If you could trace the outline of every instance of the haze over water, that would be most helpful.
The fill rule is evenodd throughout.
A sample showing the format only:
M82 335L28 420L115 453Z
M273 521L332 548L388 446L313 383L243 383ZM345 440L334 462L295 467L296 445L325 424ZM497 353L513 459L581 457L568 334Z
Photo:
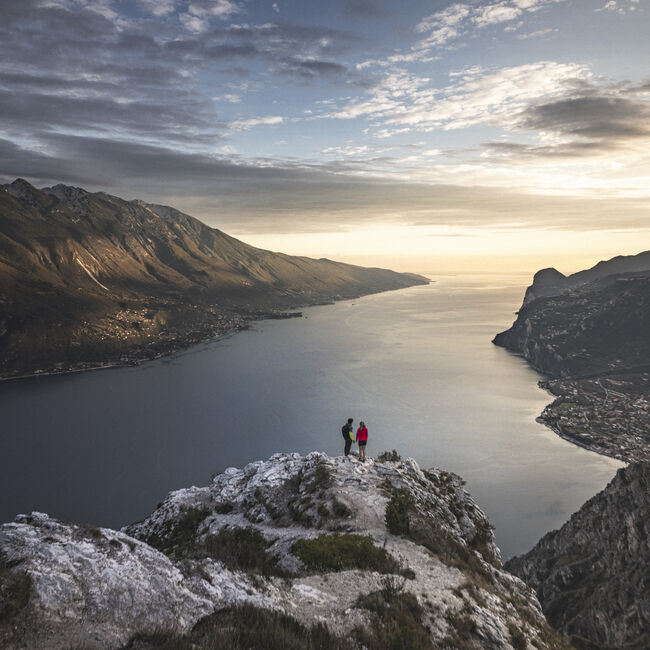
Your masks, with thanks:
M304 318L256 323L252 330L138 367L12 382L0 384L0 411L2 419L0 470L0 520L7 521L19 512L39 510L64 519L117 527L148 514L170 489L207 484L211 474L283 451L342 453L341 426L347 417L365 421L370 431L368 455L395 448L403 456L413 456L422 467L436 466L463 475L468 489L496 527L497 540L505 558L530 548L544 533L562 524L585 500L603 488L623 463L591 453L564 441L534 419L552 398L536 386L540 377L523 360L491 344L493 335L511 325L529 276L435 276L435 284L304 310Z

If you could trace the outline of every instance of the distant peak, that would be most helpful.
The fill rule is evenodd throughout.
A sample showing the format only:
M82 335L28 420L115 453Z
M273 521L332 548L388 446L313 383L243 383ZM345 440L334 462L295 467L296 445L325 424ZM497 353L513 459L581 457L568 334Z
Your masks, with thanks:
M33 200L35 194L38 190L26 180L22 178L18 178L10 184L3 187L15 198L22 200L28 199Z
M35 189L34 186L29 183L29 182L22 178L17 178L17 179L13 181L10 185L17 188L20 187Z
M565 280L566 276L554 268L550 267L541 270L535 273L534 278L534 282L555 282Z

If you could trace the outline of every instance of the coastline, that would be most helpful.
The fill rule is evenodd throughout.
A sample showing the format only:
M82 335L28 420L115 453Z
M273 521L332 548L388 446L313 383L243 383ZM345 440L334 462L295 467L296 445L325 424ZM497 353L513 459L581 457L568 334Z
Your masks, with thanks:
M351 300L357 300L366 296L397 291L420 285L414 284L406 287L386 289L348 297L327 299L320 298L314 302L298 303L289 307L291 311L281 308L274 310L232 314L227 326L221 326L216 330L214 324L210 324L211 334L207 336L191 337L192 329L183 341L177 338L161 339L119 354L119 358L111 357L103 361L82 361L62 367L56 367L19 374L6 376L0 375L0 383L5 382L57 376L86 372L138 366L144 363L171 356L197 345L218 341L250 328L253 323L268 320L281 320L304 317L300 309L319 306L328 306ZM147 350L153 346L164 349ZM426 278L431 283L436 281Z

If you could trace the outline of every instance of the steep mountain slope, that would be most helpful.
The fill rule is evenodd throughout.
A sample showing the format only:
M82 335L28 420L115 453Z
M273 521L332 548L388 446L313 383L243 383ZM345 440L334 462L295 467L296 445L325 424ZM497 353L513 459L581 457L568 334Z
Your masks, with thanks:
M0 645L5 648L140 648L214 649L299 648L326 650L384 650L388 648L419 650L570 648L548 625L531 590L501 567L490 524L464 488L461 478L438 469L422 471L412 459L359 462L354 456L333 458L314 451L310 455L281 454L217 475L209 486L173 491L149 518L118 531L61 523L41 513L18 516L14 522L0 526Z
M642 649L650 647L650 536L650 463L640 463L621 469L606 488L583 505L562 528L545 535L531 551L508 562L506 568L520 577L536 590L546 616L554 627L570 637L576 647L588 650L617 648Z
M537 298L523 305L512 328L495 336L494 343L522 354L535 369L553 377L579 377L611 372L639 371L650 368L650 270L642 272L610 275L553 296Z
M0 189L0 376L116 360L125 355L149 356L239 327L261 312L270 312L429 282L420 276L274 253L252 247L169 207L148 204L61 185L40 190L20 179Z
M557 397L539 419L563 437L589 449L627 461L650 460L650 268L650 251L631 257L618 257L567 278L553 270L540 271L526 293L527 298L511 328L497 335L492 342L522 355L537 370L550 377L540 384ZM540 292L540 286L548 295L529 299ZM577 286L566 288L566 282Z
M532 285L528 287L524 299L524 305L539 297L553 296L573 288L610 276L621 274L629 275L639 272L646 272L650 270L650 251L646 251L637 255L631 256L618 256L606 261L602 261L591 268L566 276L553 268L542 269L535 274Z

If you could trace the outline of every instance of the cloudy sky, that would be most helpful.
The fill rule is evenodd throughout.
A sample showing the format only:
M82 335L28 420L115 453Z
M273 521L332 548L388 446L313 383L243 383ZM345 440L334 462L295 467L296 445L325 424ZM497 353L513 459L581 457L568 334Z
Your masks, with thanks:
M592 260L650 249L650 0L401 0L263 0L0 0L0 182L22 176L39 186L62 183L173 205L251 243L276 250L345 259L385 261L402 268L496 264L551 265L570 271Z

